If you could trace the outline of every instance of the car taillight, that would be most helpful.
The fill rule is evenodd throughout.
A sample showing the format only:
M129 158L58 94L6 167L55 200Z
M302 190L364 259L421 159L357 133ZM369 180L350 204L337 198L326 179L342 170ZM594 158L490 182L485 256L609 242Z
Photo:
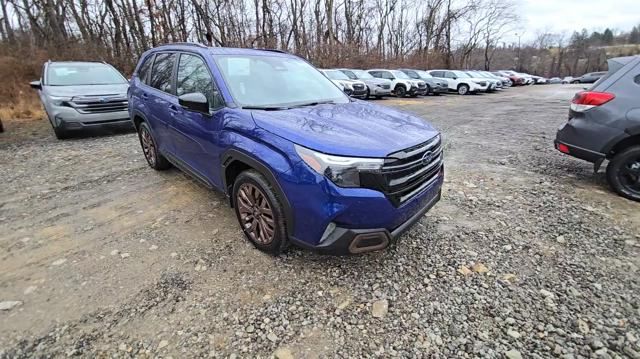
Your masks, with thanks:
M571 105L571 109L576 112L583 112L588 110L594 107L600 106L614 99L615 95L611 93L603 92L587 91L583 91L576 94L573 99Z

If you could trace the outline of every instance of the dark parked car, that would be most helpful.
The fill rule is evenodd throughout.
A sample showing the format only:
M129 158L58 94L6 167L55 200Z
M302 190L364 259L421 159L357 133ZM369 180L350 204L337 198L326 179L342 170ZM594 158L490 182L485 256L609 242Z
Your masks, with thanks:
M572 83L576 84L579 83L594 83L607 74L607 72L591 72L593 73L588 73L581 76L572 80Z
M421 118L391 108L352 99L313 66L299 57L278 51L249 49L211 48L195 44L176 44L157 47L144 53L133 75L128 96L130 116L137 129L144 155L150 167L162 170L174 165L209 187L227 194L245 236L259 249L276 255L290 243L329 253L359 253L383 249L420 219L439 200L444 176L442 144L439 132Z
M572 102L569 113L569 120L558 130L555 145L559 151L593 163L596 173L604 160L609 160L606 172L607 179L612 188L621 195L632 200L640 201L640 104L638 100L640 91L640 56L610 59L608 62L610 71L590 89L576 94Z
M417 80L421 80L425 82L427 86L426 94L440 95L442 93L447 93L449 89L447 80L435 78L425 71L421 70L409 69L398 69L411 78Z
M44 64L42 78L38 81L31 82L30 86L37 91L57 139L67 138L71 132L89 128L109 126L130 127L130 121L128 116L126 95L129 82L115 68L108 64L97 62L49 62Z

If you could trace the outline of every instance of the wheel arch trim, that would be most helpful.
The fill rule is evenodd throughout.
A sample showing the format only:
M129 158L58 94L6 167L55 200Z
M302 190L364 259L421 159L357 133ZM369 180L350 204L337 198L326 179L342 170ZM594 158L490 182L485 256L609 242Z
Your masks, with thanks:
M233 207L232 191L229 190L230 185L227 181L227 170L229 165L234 162L237 161L247 165L256 170L264 176L276 192L283 206L285 216L287 233L288 236L292 236L294 227L294 217L292 207L287 196L286 195L272 170L269 166L246 153L235 148L226 150L221 157L222 169L222 178L224 191L228 198L230 206Z

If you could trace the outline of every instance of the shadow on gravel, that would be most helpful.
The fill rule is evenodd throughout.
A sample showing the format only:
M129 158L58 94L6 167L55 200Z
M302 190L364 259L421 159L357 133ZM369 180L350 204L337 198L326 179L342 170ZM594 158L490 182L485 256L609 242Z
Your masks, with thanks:
M101 137L117 135L135 133L135 128L126 126L128 127L112 127L96 128L86 129L79 131L70 132L68 140L89 138L96 137Z

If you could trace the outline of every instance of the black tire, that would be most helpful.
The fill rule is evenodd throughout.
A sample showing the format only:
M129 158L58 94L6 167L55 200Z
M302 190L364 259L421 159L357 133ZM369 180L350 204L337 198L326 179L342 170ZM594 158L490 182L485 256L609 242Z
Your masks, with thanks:
M425 85L427 86L427 90L425 94L425 96L431 95L435 95L432 91L432 90L429 84Z
M3 133L4 132L4 128L1 118L0 120L0 133Z
M622 151L614 156L609 163L606 170L606 176L609 184L615 192L624 197L636 201L640 201L640 146L632 146Z
M158 151L155 139L154 139L149 127L146 122L142 122L138 127L138 135L142 150L146 160L150 167L158 171L165 170L171 167L170 162Z
M233 205L240 226L248 240L259 250L276 256L288 247L288 242L284 209L271 185L263 175L254 170L246 170L238 175L233 185ZM247 200L249 196L254 196L255 201ZM250 195L252 188L260 192L254 192ZM267 240L262 240L263 236L268 236ZM251 206L248 204L256 204ZM262 201L257 198L262 198Z
M397 97L405 97L407 92L406 87L403 85L397 85L394 90L395 93Z
M370 91L368 87L367 86L366 93L364 99L367 100L371 98L370 93Z
M458 85L457 91L459 95L467 95L469 92L469 86L465 84L462 84Z

